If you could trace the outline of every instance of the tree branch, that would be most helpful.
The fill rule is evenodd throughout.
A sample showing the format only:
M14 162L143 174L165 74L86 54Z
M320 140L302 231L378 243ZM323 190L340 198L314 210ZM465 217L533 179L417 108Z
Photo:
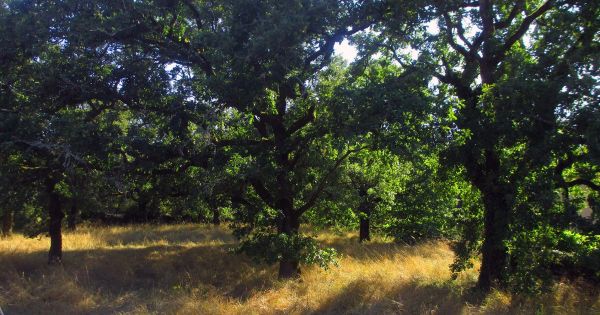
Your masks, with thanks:
M257 179L259 178L254 177L250 177L248 180L251 185L262 200L268 205L273 208L276 208L274 202L273 198L269 191L266 188L262 182Z
M288 130L288 134L292 135L294 133L313 121L314 121L315 117L314 113L315 111L315 107L313 104L304 115L293 123Z
M509 26L517 15L523 8L524 4L524 0L517 0L515 4L512 8L510 13L508 17L504 20L496 23L495 26L496 29L503 29Z
M581 185L587 186L589 188L597 192L600 192L600 185L598 185L594 183L590 180L586 179L583 179L579 178L581 179L577 179L565 183L567 187L571 187Z
M346 158L352 154L359 152L367 148L367 146L363 146L358 148L349 150L338 159L335 163L328 171L311 194L307 202L299 208L297 209L297 213L300 215L309 209L314 205L325 188L327 182L331 176L339 167Z
M514 44L517 41L526 33L532 23L539 17L552 8L552 0L548 0L543 4L535 11L531 14L525 17L523 21L514 34L509 37L504 44L504 52L508 51Z
M200 11L193 2L193 0L185 0L184 2L187 7L191 10L194 16L195 22L196 20L196 25L198 29L201 29L203 25L201 18L201 16L202 16Z
M482 22L482 38L488 38L492 35L494 31L493 10L491 0L479 0L479 12Z
M464 58L468 60L472 60L476 58L476 54L460 45L454 40L454 34L452 30L454 28L454 24L451 19L447 12L443 12L443 16L447 25L445 29L446 36L450 46L456 51L461 54Z

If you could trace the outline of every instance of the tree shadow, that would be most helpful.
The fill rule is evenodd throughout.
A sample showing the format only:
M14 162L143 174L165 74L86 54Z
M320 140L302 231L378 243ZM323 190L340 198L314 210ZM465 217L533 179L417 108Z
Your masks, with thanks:
M199 243L210 241L228 243L233 243L237 240L230 232L223 228L204 225L166 226L138 225L128 229L123 229L106 233L100 233L98 236L100 240L106 242L109 246L120 245L140 245L155 242L164 242L172 244L179 244L189 242Z
M126 229L98 235L118 241L117 246L86 250L65 250L63 266L46 266L46 251L0 253L0 302L6 314L49 314L159 313L165 309L165 305L156 305L152 299L174 304L169 307L175 309L186 302L176 300L182 297L207 300L212 295L242 303L257 294L270 290L279 285L275 268L255 263L247 256L230 253L237 242L223 229L203 229L192 226L179 233L173 229L159 227L149 232ZM598 313L600 288L594 286L582 287L586 294L573 296L577 290L563 290L556 294L529 299L525 298L484 297L477 303L473 302L473 293L452 281L436 282L414 278L393 284L382 284L381 279L362 278L353 281L319 305L318 309L303 312L309 314L442 314L481 313L485 314L564 313L557 305L571 305L566 310L576 309L580 315ZM323 245L336 247L341 253L354 259L367 261L400 255L432 256L439 246L409 246L384 242L359 244L351 240L329 239ZM146 234L146 238L135 236L136 232ZM203 241L194 241L195 237L197 232ZM141 305L147 309L133 309Z
M325 302L316 310L308 313L313 314L460 314L466 308L465 299L452 285L444 283L438 284L421 284L415 281L406 283L402 283L395 287L383 290L385 294L381 297L381 291L377 290L378 282L367 279L360 279L352 282L337 295Z
M399 255L415 255L434 258L448 254L444 252L440 252L439 244L443 241L426 241L412 245L387 241L382 241L378 240L364 243L359 243L357 237L348 238L338 237L322 241L322 245L335 248L341 254L350 257L356 260L364 260L362 261L385 259L392 259Z
M305 314L490 314L600 314L600 288L586 283L578 284L576 289L571 288L562 291L535 296L525 296L511 295L497 291L485 294L463 288L450 281L435 283L424 283L417 280L400 283L392 288L381 288L378 280L358 279L350 283L336 295L321 303L318 309L305 312Z
M489 305L483 314L591 314L600 314L600 287L582 280L578 280L568 284L564 283L560 283L555 287L553 291L536 296L515 296L511 299L510 304L503 306Z
M209 292L234 299L242 302L256 292L270 289L277 280L275 271L267 266L257 264L245 256L230 253L233 244L211 243L188 245L156 245L144 247L120 247L83 250L65 250L63 265L49 267L46 263L46 251L40 251L0 256L0 288L9 299L2 308L7 314L54 313L96 313L133 312L127 300L150 296L159 292L176 297L178 293L193 294L205 294ZM94 300L96 306L86 306L87 300ZM65 306L65 301L72 305L72 309L60 309ZM99 303L103 305L97 310Z

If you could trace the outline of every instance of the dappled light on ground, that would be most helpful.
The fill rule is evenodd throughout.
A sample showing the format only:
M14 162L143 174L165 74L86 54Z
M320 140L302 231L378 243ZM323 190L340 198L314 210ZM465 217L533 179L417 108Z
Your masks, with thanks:
M276 281L276 267L257 264L246 257L230 253L236 241L226 229L194 225L95 228L85 228L65 235L64 265L56 267L46 266L47 237L31 239L18 235L0 241L0 305L7 314L97 314L117 313L138 314L349 314L527 314L531 313L554 314L600 314L600 302L597 288L576 283L560 283L548 294L535 298L515 297L503 292L494 291L477 304L470 302L468 290L476 281L477 270L466 271L453 281L448 267L454 256L445 242L431 242L414 246L398 245L377 238L370 244L357 244L356 236L322 232L317 235L323 244L337 248L341 255L338 265L325 270L314 267L305 267L300 281Z

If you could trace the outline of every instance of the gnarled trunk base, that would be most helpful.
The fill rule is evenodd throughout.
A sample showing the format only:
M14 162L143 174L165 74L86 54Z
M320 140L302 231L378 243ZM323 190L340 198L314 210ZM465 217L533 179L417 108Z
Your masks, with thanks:
M299 262L297 261L285 260L287 261L281 261L279 267L278 279L288 279L299 278L301 274L301 272L299 266Z

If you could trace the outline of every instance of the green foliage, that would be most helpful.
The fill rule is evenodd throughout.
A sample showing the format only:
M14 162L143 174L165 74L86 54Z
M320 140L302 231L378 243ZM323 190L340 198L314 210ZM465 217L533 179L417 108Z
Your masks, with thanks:
M481 250L481 246L483 230L483 206L481 200L480 192L470 185L463 182L459 187L458 191L459 201L454 214L453 222L455 222L457 230L457 237L452 244L452 248L456 256L456 258L451 267L454 277L457 277L459 272L473 267L473 260Z
M562 230L549 226L541 226L536 229L514 235L510 242L509 249L512 258L508 282L513 291L534 294L550 289L554 276L584 276L589 279L600 280L600 237L596 235L586 235L570 230Z
M321 248L315 239L297 234L283 234L285 233L276 234L265 232L258 232L251 235L248 239L244 240L241 244L235 251L239 253L244 253L250 256L259 262L264 262L268 264L272 264L280 262L283 258L299 262L306 265L317 265L323 268L327 268L330 264L336 264L338 254L334 248Z
M428 239L439 238L455 238L457 234L455 216L463 209L458 209L458 203L460 202L462 183L458 181L459 174L456 174L456 178L443 178L435 157L429 157L425 160L420 161L416 159L410 163L406 163L403 168L403 180L395 198L395 202L390 216L386 221L386 233L400 241L408 243L413 243Z

